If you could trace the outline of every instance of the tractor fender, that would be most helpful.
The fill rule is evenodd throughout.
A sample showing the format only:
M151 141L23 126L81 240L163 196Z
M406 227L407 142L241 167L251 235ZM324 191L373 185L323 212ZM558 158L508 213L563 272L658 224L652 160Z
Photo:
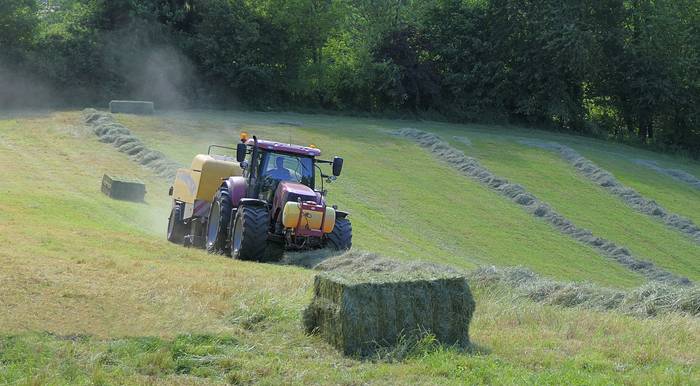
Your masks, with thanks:
M250 198L242 198L239 202L239 206L246 206L261 207L265 207L267 206L267 202L263 200L256 199Z
M349 212L338 210L335 211L336 217L337 218L347 218L345 217L349 216Z
M232 207L234 208L238 207L239 204L242 199L245 199L247 188L245 178L240 176L233 176L226 179L222 185L222 187L224 186L228 189L230 198L232 202Z

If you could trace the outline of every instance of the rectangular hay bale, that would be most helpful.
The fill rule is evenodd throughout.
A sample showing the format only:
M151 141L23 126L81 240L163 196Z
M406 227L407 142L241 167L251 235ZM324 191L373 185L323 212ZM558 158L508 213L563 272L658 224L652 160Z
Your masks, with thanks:
M314 285L314 296L312 302L306 309L303 316L305 328L308 333L317 333L346 355L368 356L375 352L377 348L394 346L400 339L414 337L423 332L432 333L442 344L466 347L469 343L468 327L475 308L475 304L466 279L458 275L414 272L409 274L383 273L352 274L336 272L316 275Z
M149 101L138 101L116 100L112 100L109 104L111 114L112 113L118 113L141 114L146 114L146 115L154 113L154 103Z
M139 202L144 201L146 191L144 183L138 180L116 177L105 174L102 180L102 185L101 189L104 194L114 199L133 201Z

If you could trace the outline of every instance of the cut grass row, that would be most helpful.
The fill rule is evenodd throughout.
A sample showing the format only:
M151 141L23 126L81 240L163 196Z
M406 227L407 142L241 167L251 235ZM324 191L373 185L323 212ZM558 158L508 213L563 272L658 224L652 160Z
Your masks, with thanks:
M582 152L590 159L611 172L623 183L633 188L645 196L651 197L667 209L687 217L697 224L700 224L700 191L690 186L676 180L669 176L661 174L649 168L633 162L634 159L655 159L645 152L631 152L626 158L606 151L602 149L598 150L589 146L579 146ZM670 161L665 157L660 157L659 164L664 167L685 170L700 178L700 167L688 161Z
M700 277L700 248L690 239L678 232L668 228L664 224L634 210L620 200L581 176L554 152L533 148L515 143L508 139L484 138L477 135L471 137L473 145L468 147L454 140L453 145L464 150L467 154L478 158L483 164L496 173L522 185L579 226L589 229L596 235L606 238L628 248L637 258L653 262L663 268L697 281Z
M638 159L657 161L660 166L683 170L700 178L700 163L684 157L658 153L629 146L588 138L537 130L528 130L520 128L501 127L495 128L490 126L470 125L466 127L436 123L428 126L434 129L436 133L445 135L446 139L454 135L462 135L481 138L485 140L509 140L515 142L519 138L529 138L544 141L553 141L571 147L585 157L612 173L624 184L636 190L643 195L653 199L666 208L689 218L696 223L700 222L700 192L677 180L634 162Z

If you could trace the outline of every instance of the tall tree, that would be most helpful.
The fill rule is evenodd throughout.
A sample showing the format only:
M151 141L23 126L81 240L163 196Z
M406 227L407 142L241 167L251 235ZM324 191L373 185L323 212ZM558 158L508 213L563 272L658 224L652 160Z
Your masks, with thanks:
M21 62L32 45L35 35L39 20L37 15L38 9L36 1L30 0L4 0L0 2L0 62L4 62L7 64L17 64Z

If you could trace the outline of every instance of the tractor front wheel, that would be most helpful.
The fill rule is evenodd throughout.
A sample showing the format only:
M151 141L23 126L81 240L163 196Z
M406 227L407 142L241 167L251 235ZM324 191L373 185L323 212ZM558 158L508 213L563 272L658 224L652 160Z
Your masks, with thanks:
M352 226L350 220L346 218L336 218L335 225L331 233L326 234L326 247L336 250L349 250L352 245Z
M231 238L231 252L233 258L244 260L261 260L265 259L266 255L269 221L269 214L267 209L263 207L243 206L238 209L233 226Z
M183 210L182 204L178 203L175 203L172 208L169 218L167 233L167 240L173 243L178 244L182 244L184 241L186 226L183 220L182 210Z
M206 248L209 253L230 255L230 246L227 239L230 220L232 210L232 206L227 187L222 187L215 196L211 206L207 225L206 240Z

